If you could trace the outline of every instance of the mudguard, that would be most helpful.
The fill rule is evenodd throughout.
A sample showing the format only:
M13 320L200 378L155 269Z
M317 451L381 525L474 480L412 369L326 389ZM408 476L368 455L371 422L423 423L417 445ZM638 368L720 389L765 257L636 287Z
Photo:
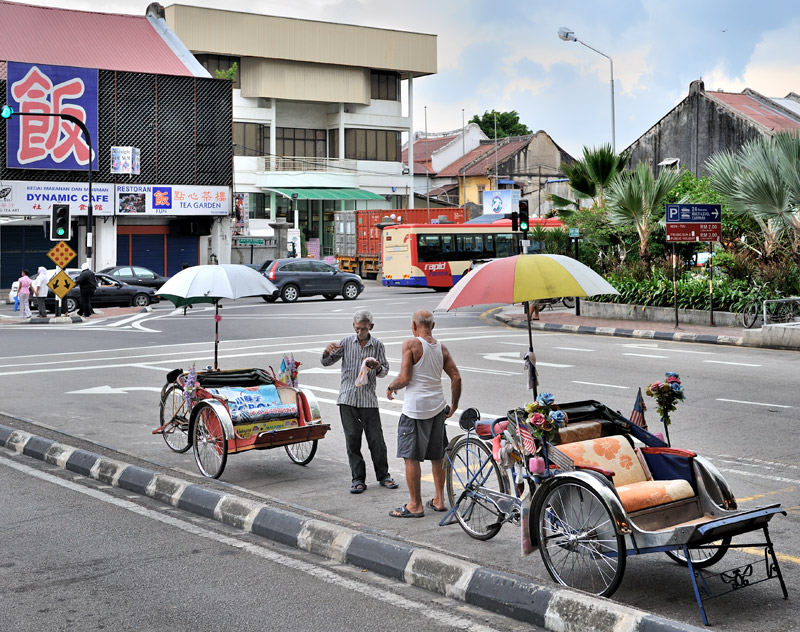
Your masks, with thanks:
M227 408L222 402L213 398L208 398L195 403L192 409L190 418L189 433L191 438L194 434L195 421L203 407L210 407L217 415L222 426L224 437L227 441L235 438L234 426L231 417Z

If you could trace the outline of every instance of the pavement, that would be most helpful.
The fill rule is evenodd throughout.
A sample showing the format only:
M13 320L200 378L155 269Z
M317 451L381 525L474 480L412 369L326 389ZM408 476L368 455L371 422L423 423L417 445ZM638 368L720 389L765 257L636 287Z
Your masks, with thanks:
M40 325L45 324L62 324L77 323L121 316L152 311L152 306L146 307L116 307L94 308L94 314L87 318L82 317L75 314L64 316L49 315L46 317L39 317L35 309L32 309L33 316L29 319L20 318L16 312L12 315L4 314L0 314L0 319L7 323L30 324Z

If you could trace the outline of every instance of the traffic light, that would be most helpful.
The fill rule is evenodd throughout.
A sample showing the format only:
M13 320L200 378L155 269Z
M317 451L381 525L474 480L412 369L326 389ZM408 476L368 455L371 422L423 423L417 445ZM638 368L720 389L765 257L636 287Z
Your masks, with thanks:
M70 241L71 235L70 206L67 204L54 204L51 211L50 234L50 240L55 241Z
M511 220L512 232L517 232L518 230L518 214L516 211L512 211L514 212L511 212Z
M7 105L3 105L1 109L0 110L0 118L6 119L10 119L13 114L13 109L11 106Z
M524 200L519 200L519 230L526 234L529 229L529 209L528 202Z

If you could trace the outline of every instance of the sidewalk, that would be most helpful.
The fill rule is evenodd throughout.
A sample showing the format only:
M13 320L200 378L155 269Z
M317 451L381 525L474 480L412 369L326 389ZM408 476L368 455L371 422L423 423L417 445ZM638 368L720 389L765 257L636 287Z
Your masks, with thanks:
M75 315L63 316L48 315L47 317L39 317L35 309L32 310L33 316L29 319L21 319L17 313L7 314L0 314L0 318L4 323L30 324L61 324L78 323L135 314L139 313L152 311L152 306L146 307L106 307L99 309L95 307L93 316L86 318Z

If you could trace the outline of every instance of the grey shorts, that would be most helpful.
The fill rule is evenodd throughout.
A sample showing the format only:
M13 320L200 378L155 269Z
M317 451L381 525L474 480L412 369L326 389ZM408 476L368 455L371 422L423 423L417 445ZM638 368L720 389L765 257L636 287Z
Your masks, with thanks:
M445 450L448 443L445 430L445 420L446 414L444 410L432 418L423 420L412 419L402 413L398 425L397 457L419 461L429 460L434 461L443 459L445 455Z

